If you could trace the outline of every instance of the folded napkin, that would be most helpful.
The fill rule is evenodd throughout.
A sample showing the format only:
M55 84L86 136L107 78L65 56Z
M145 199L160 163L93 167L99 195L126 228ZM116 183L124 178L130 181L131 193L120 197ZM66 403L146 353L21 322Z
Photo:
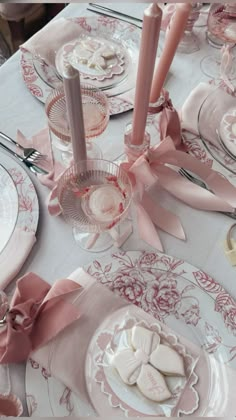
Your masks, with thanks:
M194 88L188 97L185 101L181 109L180 113L181 127L185 130L197 135L199 134L198 125L198 116L200 108L202 104L209 94L217 88L209 84L205 83L201 83L195 88Z
M200 83L191 93L185 102L180 112L182 130L184 129L194 134L199 135L214 146L219 147L219 138L232 153L236 154L235 137L232 130L236 120L235 113L235 97L229 94L221 88L204 83ZM232 133L229 131L231 127Z
M74 20L70 20L63 18L58 19L49 23L23 44L22 44L20 48L28 51L33 55L39 56L49 65L55 66L55 59L56 53L62 45L73 40L79 36L81 32L81 26L77 24Z
M0 290L4 290L7 286L14 278L18 273L23 265L31 250L36 241L35 233L25 231L20 228L16 228L13 233L7 245L4 249L0 254ZM14 264L12 264L12 258L14 258Z

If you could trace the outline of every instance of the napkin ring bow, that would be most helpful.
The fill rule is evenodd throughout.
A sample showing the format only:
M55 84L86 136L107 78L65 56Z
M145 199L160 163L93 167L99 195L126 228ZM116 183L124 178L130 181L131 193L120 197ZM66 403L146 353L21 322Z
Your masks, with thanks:
M80 316L79 311L70 301L74 294L82 291L83 289L80 285L71 280L58 280L52 287L46 282L34 273L29 273L17 281L16 288L12 299L10 305L4 292L0 292L0 363L7 363L20 362L27 359L31 351L35 350L45 344Z

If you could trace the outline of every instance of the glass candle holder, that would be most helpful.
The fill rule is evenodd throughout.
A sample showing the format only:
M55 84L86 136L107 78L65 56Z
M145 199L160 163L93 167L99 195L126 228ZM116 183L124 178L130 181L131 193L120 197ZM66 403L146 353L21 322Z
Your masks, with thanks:
M144 138L142 144L134 144L132 140L132 123L127 123L125 130L124 141L125 147L125 151L130 161L134 161L140 156L146 152L147 152L150 146L150 136L149 132L145 130Z
M85 130L85 135L87 143L87 147L88 157L92 159L97 158L101 158L102 154L100 148L91 141L100 136L105 130L109 121L109 105L107 97L104 93L90 85L82 85L81 88L83 111ZM61 151L64 162L68 164L72 158L72 152L70 132L70 128L68 122L65 96L63 86L59 89L53 90L47 99L45 106L45 109L48 121L48 125L51 133L51 138L55 147Z

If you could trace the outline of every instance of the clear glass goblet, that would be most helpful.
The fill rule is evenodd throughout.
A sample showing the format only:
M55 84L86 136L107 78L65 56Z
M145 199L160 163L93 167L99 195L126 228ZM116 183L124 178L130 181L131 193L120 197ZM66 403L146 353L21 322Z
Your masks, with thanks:
M109 112L109 104L107 96L101 91L91 85L82 85L81 88L85 134L87 145L87 154L89 159L102 159L102 153L100 149L92 140L100 136L105 130L108 124L110 115ZM66 166L68 166L72 159L72 148L71 143L70 130L68 121L65 96L63 86L61 88L53 90L48 97L45 105L45 109L48 120L48 124L50 131L52 143L61 153L62 159Z
M235 60L232 49L236 43L236 4L224 3L213 3L210 7L208 16L206 38L208 43L215 49L215 53L213 52L209 55L203 58L201 62L201 68L203 73L207 76L214 79L221 78L221 73L223 69L222 55L219 51L223 47L227 48L229 57L226 63L227 78L231 81L236 78L236 73Z
M122 225L127 218L132 198L132 186L128 174L117 165L112 162L104 160L88 160L86 161L81 161L67 169L60 178L58 185L58 198L62 213L65 219L73 228L73 232L75 240L83 249L94 252L104 251L112 246L119 236L122 229Z

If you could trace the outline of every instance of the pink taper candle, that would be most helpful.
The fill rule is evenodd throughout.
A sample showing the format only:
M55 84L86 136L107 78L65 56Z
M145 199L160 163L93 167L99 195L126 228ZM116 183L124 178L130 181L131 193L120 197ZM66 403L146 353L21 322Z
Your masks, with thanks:
M173 18L171 19L169 31L166 35L165 43L159 62L155 71L151 89L150 102L153 103L157 102L160 96L167 75L175 54L179 43L184 32L188 18L192 8L192 5L188 3L181 3L176 5L176 9Z
M83 110L81 93L80 84L80 76L78 71L74 69L71 65L65 63L63 71L63 81L67 112L68 121L70 129L71 137L72 149L73 153L74 163L76 163L80 160L87 160L86 141L84 125Z
M162 17L162 11L157 4L153 3L144 11L142 32L140 48L138 68L135 92L134 108L131 143L134 145L141 145L143 141L144 137L150 94L156 56Z

